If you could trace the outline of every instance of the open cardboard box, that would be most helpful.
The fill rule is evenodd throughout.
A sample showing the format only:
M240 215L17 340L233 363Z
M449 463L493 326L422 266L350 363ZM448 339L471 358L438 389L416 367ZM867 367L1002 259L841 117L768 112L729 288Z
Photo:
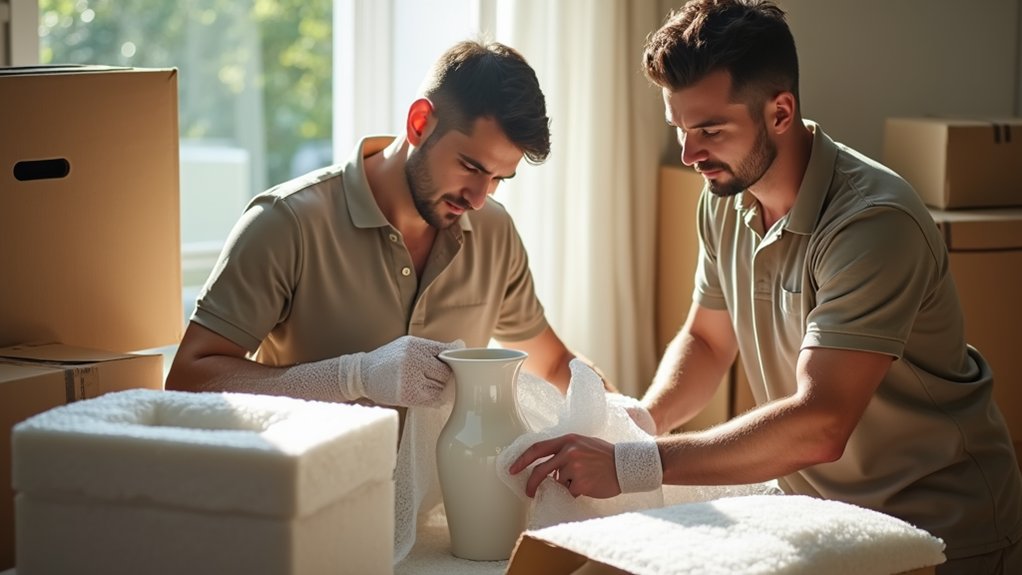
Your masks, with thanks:
M0 68L0 127L0 274L0 364L0 571L15 564L10 461L10 431L16 422L64 403L131 387L163 388L162 357L121 353L178 343L183 329L181 290L177 83L177 70L77 66Z

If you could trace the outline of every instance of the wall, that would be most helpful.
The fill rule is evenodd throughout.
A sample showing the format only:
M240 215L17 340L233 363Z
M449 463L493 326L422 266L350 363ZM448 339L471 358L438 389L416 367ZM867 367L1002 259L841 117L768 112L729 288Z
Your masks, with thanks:
M23 66L34 65L38 63L38 30L39 18L37 0L0 0L0 66Z
M901 115L964 115L984 117L1022 115L1022 49L1019 42L1022 25L1021 0L985 0L969 3L956 0L781 0L777 2L786 12L799 50L803 115L819 122L830 136L878 160L881 156L884 117ZM667 139L665 156L677 163L677 144ZM684 0L660 0L664 13L683 4Z
M10 14L10 6L7 0L0 0L0 66L7 66L11 65L9 60L8 47L8 33Z

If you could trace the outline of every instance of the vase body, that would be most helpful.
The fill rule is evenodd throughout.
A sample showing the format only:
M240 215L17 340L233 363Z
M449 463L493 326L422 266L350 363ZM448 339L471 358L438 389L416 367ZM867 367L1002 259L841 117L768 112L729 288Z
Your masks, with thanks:
M452 413L440 434L437 445L437 468L445 506L453 554L463 559L491 561L508 559L520 534L526 527L528 505L500 480L496 473L496 461L499 454L517 438L528 431L517 405L516 393L518 372L527 355L519 351L495 348L470 348L442 352L439 357L451 367L454 373L456 392Z

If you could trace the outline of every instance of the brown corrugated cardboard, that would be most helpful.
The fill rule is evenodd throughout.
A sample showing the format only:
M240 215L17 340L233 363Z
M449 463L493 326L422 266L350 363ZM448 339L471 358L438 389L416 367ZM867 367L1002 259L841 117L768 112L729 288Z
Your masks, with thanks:
M3 479L0 488L0 570L14 565L14 493L11 487L11 428L17 423L31 416L69 402L96 397L105 393L133 388L163 389L163 361L160 355L119 354L52 344L48 345L0 348L0 475Z
M83 68L0 68L0 205L0 346L52 342L123 351L153 348L178 342L182 329L178 174L177 70Z
M19 346L0 350L0 400L0 474L7 479L0 481L0 570L13 565L13 520L10 488L10 434L13 423L52 407L105 392L136 387L162 388L162 357L154 355L127 355L76 349L72 346L129 351L177 343L182 330L178 171L177 72L171 69L150 70L88 66L0 68L0 212L0 347ZM18 345L52 342L67 344L55 346Z
M883 162L911 183L927 205L938 208L970 208L1018 206L1022 203L1022 118L992 119L904 118L887 118L885 126Z
M661 166L660 171L657 217L656 341L658 352L662 353L684 322L692 301L693 279L698 257L698 240L696 228L696 211L699 198L704 185L704 178L692 169L679 166Z
M693 170L683 166L661 166L658 199L656 322L656 340L659 357L685 321L691 305L699 247L696 225L696 211L698 201L705 179ZM684 430L700 430L725 421L731 416L731 377L727 376L705 408L684 426Z
M931 211L948 244L950 266L960 297L965 318L966 339L987 358L994 372L994 397L1006 419L1015 442L1022 442L1022 359L1018 346L1019 336L1022 326L1022 257L1022 209L1003 210Z
M685 321L691 304L694 285L693 275L697 264L699 248L696 226L696 212L698 200L704 185L704 178L692 169L679 166L661 166L658 203L656 319L657 348L659 357ZM707 406L683 427L687 430L703 429L729 419L729 376L719 387Z

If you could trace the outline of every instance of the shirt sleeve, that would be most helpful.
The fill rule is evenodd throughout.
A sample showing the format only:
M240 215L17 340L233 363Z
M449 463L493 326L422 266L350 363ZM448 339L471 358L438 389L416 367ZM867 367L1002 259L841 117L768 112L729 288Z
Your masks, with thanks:
M816 301L806 320L806 331L802 347L823 347L878 352L900 358L919 311L938 284L940 258L933 251L919 222L903 211L894 207L878 206L860 211L822 237L818 245L808 255Z
M234 227L217 262L200 294L192 320L252 352L256 350L273 327L287 317L294 288L301 273L302 247L300 228L295 215L283 200L270 194L255 198Z
M536 294L526 251L512 220L508 216L506 237L507 253L507 278L505 291L493 337L501 341L510 342L527 340L541 333L548 325L543 307Z

